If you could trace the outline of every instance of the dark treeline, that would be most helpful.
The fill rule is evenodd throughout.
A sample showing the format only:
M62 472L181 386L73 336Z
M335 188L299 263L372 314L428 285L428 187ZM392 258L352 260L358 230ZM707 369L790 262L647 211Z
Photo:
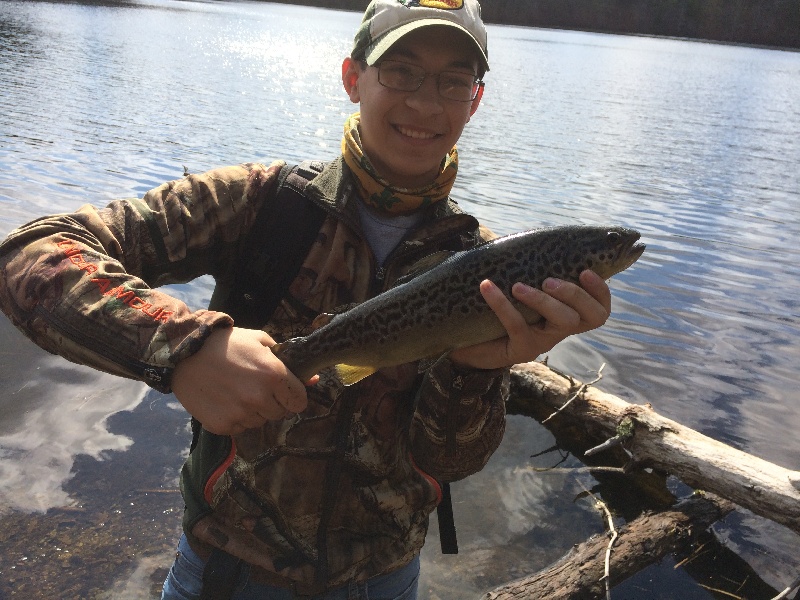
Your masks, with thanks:
M800 0L481 0L484 19L489 23L615 33L638 34L702 39L722 42L793 48L800 48ZM282 2L357 11L363 11L369 0L281 0Z

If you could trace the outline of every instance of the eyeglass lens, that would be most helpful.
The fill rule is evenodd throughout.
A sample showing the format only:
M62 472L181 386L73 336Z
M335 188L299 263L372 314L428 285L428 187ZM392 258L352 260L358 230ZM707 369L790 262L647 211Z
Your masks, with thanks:
M470 101L475 98L478 90L479 84L475 76L471 74L452 71L443 71L437 74L427 73L422 67L401 61L385 60L378 65L379 70L378 74L379 82L384 86L394 90L410 92L418 90L428 75L436 75L439 94L446 99L457 101Z

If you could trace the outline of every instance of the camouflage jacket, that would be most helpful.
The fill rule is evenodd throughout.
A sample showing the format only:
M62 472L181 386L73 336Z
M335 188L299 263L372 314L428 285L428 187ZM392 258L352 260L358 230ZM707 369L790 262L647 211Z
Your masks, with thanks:
M457 480L481 469L503 437L509 371L458 371L445 359L424 371L416 363L383 370L346 389L324 373L319 384L309 390L309 406L302 414L230 437L202 431L182 471L181 486L186 504L184 528L196 548L220 547L250 564L252 578L290 587L308 585L331 587L388 572L409 562L424 544L429 514L441 499L440 482ZM167 183L136 199L115 201L102 210L86 205L74 213L43 218L15 230L0 247L0 307L33 342L70 360L147 383L166 393L174 365L197 350L214 326L231 326L234 320L224 313L191 308L155 288L209 274L219 281L230 280L248 232L283 163L231 166ZM341 158L329 164L308 186L305 194L327 212L316 240L284 299L264 327L277 340L305 333L316 314L368 299L388 287L422 257L438 250L461 250L480 242L479 224L450 201L428 206L425 221L403 240L380 269L362 234L350 174Z

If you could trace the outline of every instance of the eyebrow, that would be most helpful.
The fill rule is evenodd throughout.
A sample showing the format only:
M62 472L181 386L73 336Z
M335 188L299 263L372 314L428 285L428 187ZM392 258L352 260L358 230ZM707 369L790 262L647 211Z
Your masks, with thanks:
M398 57L407 58L413 60L420 60L420 56L408 48L401 47L399 48L390 50L387 54L387 58L394 58ZM448 64L446 68L462 68L466 70L471 71L474 73L476 66L474 61L460 60L455 60Z

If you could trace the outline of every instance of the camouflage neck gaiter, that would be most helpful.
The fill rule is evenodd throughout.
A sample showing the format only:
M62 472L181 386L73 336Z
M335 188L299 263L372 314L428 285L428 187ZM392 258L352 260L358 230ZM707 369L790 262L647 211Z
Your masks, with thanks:
M420 188L408 189L393 187L378 174L363 151L358 128L360 121L360 113L355 113L346 120L342 142L342 153L345 161L355 176L360 195L368 205L382 212L390 214L407 214L430 204L447 198L453 185L458 170L458 155L455 145L441 162L439 174L433 182Z

